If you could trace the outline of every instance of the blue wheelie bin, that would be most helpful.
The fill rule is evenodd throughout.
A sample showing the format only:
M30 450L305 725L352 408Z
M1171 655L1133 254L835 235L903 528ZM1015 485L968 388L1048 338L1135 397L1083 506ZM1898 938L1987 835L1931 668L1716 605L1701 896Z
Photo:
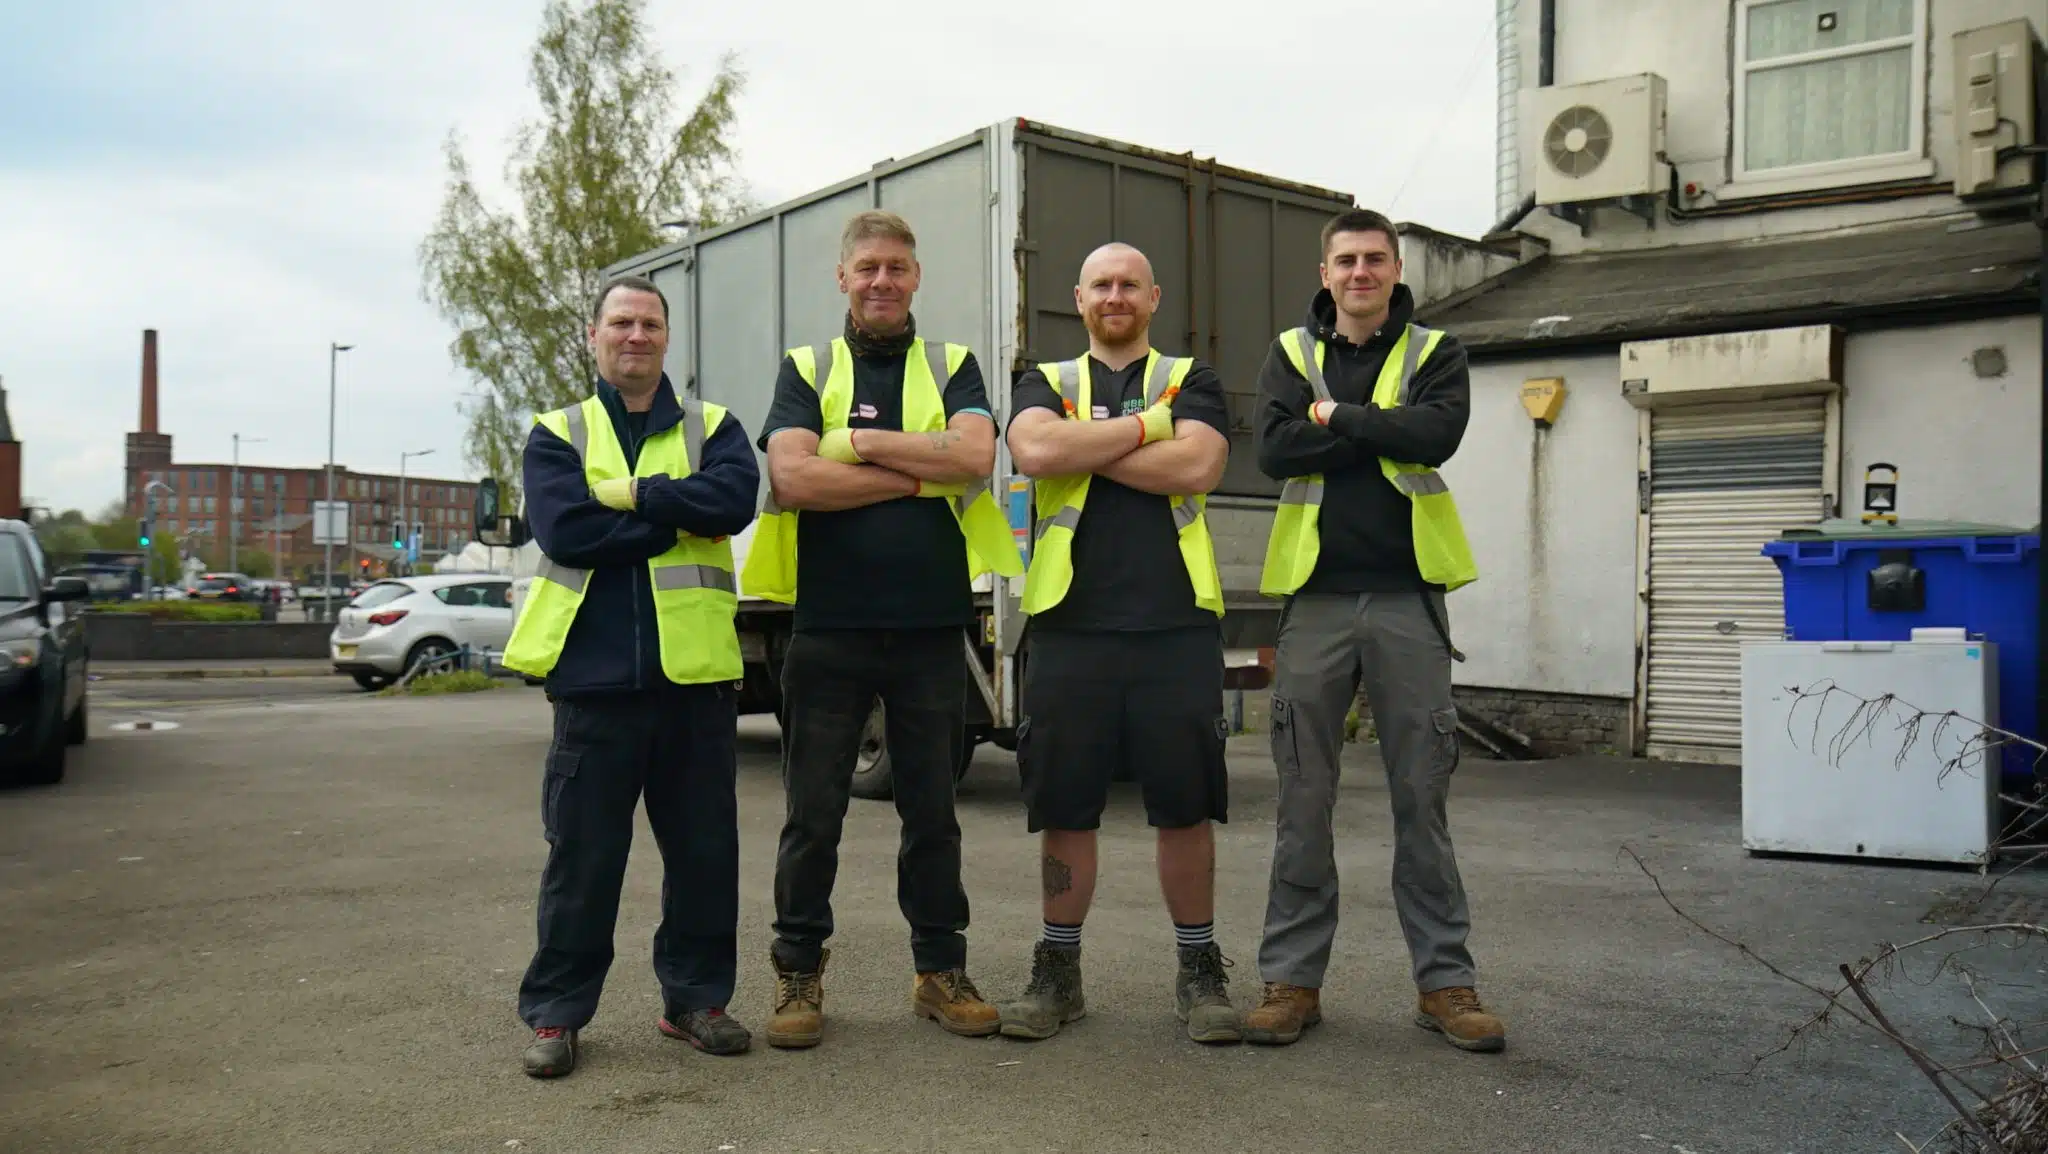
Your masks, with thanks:
M2039 530L1958 522L1901 521L1894 525L1870 525L1840 519L1811 530L1792 530L1763 547L1782 573L1788 639L1800 641L1910 640L1914 628L1960 628L1998 646L2000 727L2038 742L2042 739L2035 707L2038 670ZM2037 750L2016 743L2005 746L2001 780L2009 790L2030 791L2035 785Z

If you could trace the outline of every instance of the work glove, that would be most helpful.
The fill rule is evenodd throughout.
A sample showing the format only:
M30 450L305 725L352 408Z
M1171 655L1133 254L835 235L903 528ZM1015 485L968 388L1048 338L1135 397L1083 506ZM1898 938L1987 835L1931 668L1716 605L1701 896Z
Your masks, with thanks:
M955 497L964 495L966 487L965 482L943 483L918 479L917 488L914 495L918 497Z
M855 450L852 441L852 430L848 428L841 428L825 434L820 441L817 456L851 465L861 464L866 462Z
M1137 414L1143 430L1140 446L1174 438L1174 429L1170 401L1164 399Z
M635 507L637 478L629 477L623 477L604 480L597 483L592 489L593 496L609 508L621 511L631 511Z

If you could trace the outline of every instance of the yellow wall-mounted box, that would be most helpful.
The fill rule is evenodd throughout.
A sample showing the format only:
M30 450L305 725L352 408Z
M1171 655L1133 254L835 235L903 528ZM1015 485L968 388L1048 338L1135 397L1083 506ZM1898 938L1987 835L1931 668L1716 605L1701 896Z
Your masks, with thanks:
M1565 382L1560 378L1538 378L1525 380L1520 393L1522 404L1532 419L1546 428L1554 423L1560 411L1566 395Z

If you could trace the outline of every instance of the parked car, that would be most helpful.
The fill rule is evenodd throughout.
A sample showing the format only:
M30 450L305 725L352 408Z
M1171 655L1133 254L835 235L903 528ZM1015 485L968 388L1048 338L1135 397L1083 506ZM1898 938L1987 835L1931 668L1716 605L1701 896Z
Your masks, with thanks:
M387 687L416 665L452 654L461 649L502 651L512 633L511 582L508 577L473 573L424 575L390 579L373 583L338 612L329 643L335 670L352 676L366 691Z
M222 572L202 573L199 578L187 591L189 598L227 601L251 601L257 599L254 580L245 574Z
M92 595L86 580L75 576L48 577L50 567L29 525L19 520L0 520L0 778L19 784L54 784L63 778L68 746L82 744L87 738L87 682L89 661L83 624L84 604Z

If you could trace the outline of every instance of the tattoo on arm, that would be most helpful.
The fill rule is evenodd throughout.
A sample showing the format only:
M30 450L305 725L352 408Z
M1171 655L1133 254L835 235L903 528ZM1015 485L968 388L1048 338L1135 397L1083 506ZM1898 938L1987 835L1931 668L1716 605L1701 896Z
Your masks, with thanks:
M1072 870L1070 865L1049 854L1044 854L1042 862L1042 876L1044 896L1048 901L1072 890Z
M930 432L926 434L931 445L937 450L948 450L959 438L959 434L951 429Z

